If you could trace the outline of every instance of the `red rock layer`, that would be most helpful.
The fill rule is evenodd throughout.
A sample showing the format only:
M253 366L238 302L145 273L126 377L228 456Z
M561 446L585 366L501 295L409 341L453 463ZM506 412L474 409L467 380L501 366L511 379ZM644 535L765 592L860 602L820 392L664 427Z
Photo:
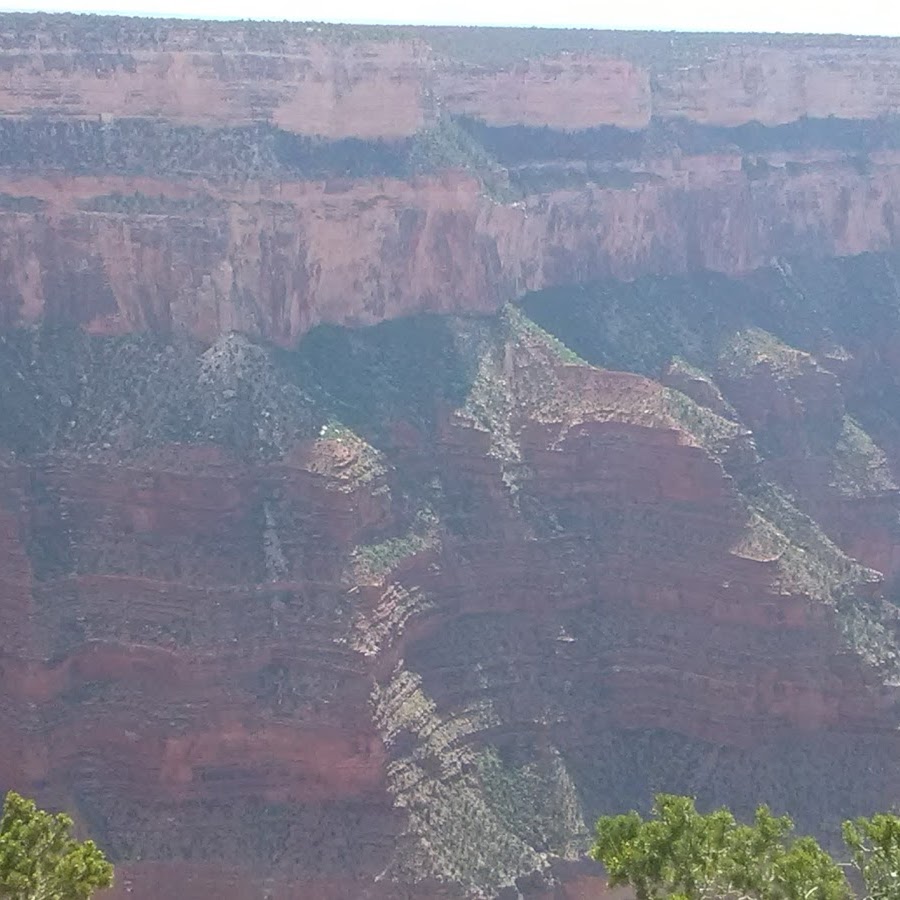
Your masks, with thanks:
M428 67L425 48L411 42L356 42L345 46L308 40L291 50L279 53L218 52L184 48L117 50L114 54L98 55L76 49L6 49L0 87L0 115L19 117L46 113L79 119L149 118L208 127L231 127L266 121L287 131L330 138L396 138L410 135L429 123L425 76Z
M36 177L8 173L0 177L0 193L47 203L36 213L6 201L0 207L0 270L9 289L0 300L0 323L73 319L99 332L183 327L207 340L234 329L290 345L317 322L366 324L417 311L484 312L529 290L607 276L626 278L707 268L732 273L755 269L781 254L844 255L896 247L897 153L873 153L864 175L857 160L824 150L765 156L774 165L763 173L744 173L740 153L666 156L650 152L622 168L636 179L631 187L548 190L511 204L486 197L476 180L457 173L406 181L375 179L328 183L242 179ZM347 38L317 26L266 26L8 17L1 24L0 117L140 121L232 129L255 122L326 139L396 140L428 129L443 113L465 114L490 125L542 126L562 132L605 126L642 130L650 121L685 120L705 125L784 124L808 118L868 121L895 112L900 94L900 49L890 42L813 42L797 39L795 47L722 39L688 53L675 43L651 64L640 53L578 52L483 67L429 46L427 30ZM110 193L197 201L194 212L135 207L127 212L88 212L76 206ZM221 203L213 212L202 204L211 198Z
M864 734L882 756L896 750L890 695L858 659L842 651L829 611L813 599L781 585L777 559L744 552L748 516L723 468L667 411L663 388L644 377L548 362L546 349L526 343L508 346L494 382L516 399L510 433L518 436L518 489L513 500L503 457L466 414L445 412L433 443L402 419L394 423L390 458L407 479L422 471L444 483L452 509L465 498L453 528L439 524L439 542L396 559L375 581L348 581L356 549L399 527L404 502L393 475L348 481L348 447L330 439L299 441L281 462L249 464L213 447L167 447L137 459L102 448L97 459L60 452L7 465L1 555L6 581L1 609L11 622L27 621L33 633L5 631L0 639L5 747L1 778L64 804L76 797L104 841L123 859L117 896L255 896L260 889L272 897L440 897L437 888L377 877L399 863L417 799L397 803L397 775L410 739L397 739L373 708L373 690L385 690L400 665L419 678L441 728L461 727L468 743L503 746L513 738L557 747L567 760L592 751L603 735L660 732L733 753L773 753L777 743ZM490 728L472 718L473 697L489 704L497 718ZM579 897L597 881L574 879L554 896ZM433 757L438 770L468 745L449 739L446 756ZM41 533L34 573L21 548ZM877 783L890 795L898 787L889 771ZM428 602L402 609L413 592ZM445 896L467 892L451 882Z
M769 126L808 117L870 119L896 111L900 98L900 52L891 42L853 39L818 43L800 38L769 41L722 37L690 50L691 39L656 45L649 57L640 35L611 49L588 52L551 51L541 58L478 65L466 61L467 36L463 33L448 45L439 31L370 29L365 38L314 25L170 22L8 16L0 25L3 64L0 79L0 115L48 114L78 118L153 117L171 122L231 127L250 122L270 122L295 133L328 137L392 138L411 134L434 119L435 106L476 117L491 124L518 124L577 130L606 124L634 130L645 126L651 116L730 126L756 121ZM564 34L558 40L564 48L571 37Z
M681 117L706 124L733 126L755 121L770 126L792 122L804 117L821 118L873 119L895 111L900 100L900 72L895 50L865 51L849 39L845 46L832 48L768 49L734 45L715 58L698 60L661 75L654 94L654 114L663 117Z
M446 109L454 113L471 116L493 126L536 125L565 130L572 130L609 125L638 130L648 125L653 108L649 72L638 68L626 60L601 58L585 55L566 56L558 58L546 58L505 68L489 69L461 66L438 74L438 90Z
M0 322L75 321L96 333L183 329L209 341L233 329L290 346L316 323L368 324L417 312L489 312L529 290L610 276L625 278L706 268L735 274L763 266L776 256L802 253L845 255L888 249L899 241L892 210L900 203L900 163L888 155L866 176L848 164L823 164L818 170L790 176L783 168L751 182L736 155L688 158L661 177L623 191L593 186L535 196L508 206L484 197L476 181L458 172L407 182L392 180L338 184L303 182L211 185L203 181L110 177L44 178L33 176L0 176L0 193L46 201L46 208L36 213L0 212L0 267L9 288L0 299ZM178 199L212 199L221 204L218 212L156 214L88 212L78 206L93 198L134 193Z

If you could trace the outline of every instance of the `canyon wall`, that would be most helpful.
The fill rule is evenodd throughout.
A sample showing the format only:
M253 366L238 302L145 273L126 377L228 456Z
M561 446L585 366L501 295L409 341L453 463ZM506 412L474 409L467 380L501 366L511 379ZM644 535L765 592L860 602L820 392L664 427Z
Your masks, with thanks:
M114 897L332 898L603 897L603 877L583 857L595 816L648 805L653 790L687 792L745 813L764 800L830 842L841 818L900 801L897 606L900 559L900 354L900 42L875 39L380 28L0 15L0 783L71 811L119 864Z
M891 41L676 37L549 32L536 49L532 33L366 29L357 34L328 26L192 23L65 17L5 16L0 29L0 269L8 286L0 303L0 321L10 324L73 319L103 333L148 329L185 329L207 341L233 329L291 346L316 323L367 324L419 311L488 312L528 291L590 279L687 272L700 267L736 274L766 265L779 254L843 255L891 249L899 241L894 213L900 188L900 48ZM488 63L478 60L479 40L498 44Z

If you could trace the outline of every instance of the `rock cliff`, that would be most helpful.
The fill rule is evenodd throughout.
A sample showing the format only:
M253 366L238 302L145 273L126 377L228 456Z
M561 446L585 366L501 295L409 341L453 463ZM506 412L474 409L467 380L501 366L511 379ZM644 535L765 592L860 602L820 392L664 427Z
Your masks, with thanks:
M601 897L602 877L582 860L591 822L599 813L646 806L654 789L684 792L745 812L764 800L829 841L841 818L899 802L900 354L900 42L871 39L378 28L1 15L0 35L0 782L72 811L120 863L115 897L296 898Z

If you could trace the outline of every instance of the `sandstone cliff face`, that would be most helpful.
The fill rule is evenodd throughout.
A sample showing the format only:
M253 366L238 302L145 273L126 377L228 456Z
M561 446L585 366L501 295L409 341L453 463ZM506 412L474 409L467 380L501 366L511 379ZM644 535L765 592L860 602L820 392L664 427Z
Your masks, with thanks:
M830 50L821 48L792 50L732 47L717 58L682 67L660 77L654 104L654 114L665 117L678 117L713 125L734 126L754 121L769 126L788 123L804 117L815 118L872 119L895 113L900 102L900 84L896 59L891 51L870 53L848 41L847 46Z
M900 294L898 239L900 48L892 41L357 29L0 16L0 782L72 810L120 862L115 896L259 898L598 897L602 878L581 858L595 815L647 804L654 789L686 792L745 811L765 800L829 839L840 818L900 799L897 734L900 409L896 404Z
M106 331L184 328L207 341L233 329L290 345L316 323L367 324L418 311L490 312L530 290L612 275L623 278L707 268L736 274L766 265L778 254L846 255L895 247L900 140L893 119L900 99L900 50L891 42L853 41L820 45L725 41L695 47L690 36L659 46L648 35L621 46L576 47L577 35L561 34L553 51L524 61L501 42L492 64L473 60L474 35L428 41L428 32L372 30L351 39L323 26L215 25L83 19L7 16L3 24L0 112L5 148L0 154L0 264L10 288L0 302L0 320L13 323L72 319Z
M0 314L8 324L74 320L95 333L185 330L209 342L234 329L290 347L315 324L366 325L415 312L490 313L525 291L611 276L628 279L647 273L681 273L698 267L737 274L765 265L780 254L824 253L837 256L891 248L899 238L892 212L900 200L900 160L892 155L866 175L847 165L823 165L821 170L791 177L780 170L753 182L740 170L740 156L685 159L679 170L626 191L590 185L533 196L508 207L483 196L476 180L459 173L419 178L411 183L387 179L344 184L288 183L258 185L248 198L240 185L211 186L195 181L83 176L61 184L58 179L13 176L0 183L9 201L36 205L35 211L0 213L0 265L8 283ZM132 197L133 213L122 200Z
M571 130L609 125L638 130L648 125L652 111L652 102L649 73L624 60L609 60L586 55L565 56L496 69L460 66L438 74L438 90L444 106L452 113L475 117L492 126L538 125L556 129Z
M289 132L332 138L395 138L409 136L427 124L427 46L413 42L362 41L349 44L325 43L297 28L287 43L251 48L235 33L226 54L216 37L204 42L209 26L177 27L143 41L140 35L117 38L100 27L99 46L77 40L65 47L37 22L22 35L9 18L3 37L3 76L0 85L0 113L5 116L48 115L109 122L119 118L147 118L208 127L233 127L255 122L269 122Z
M478 118L491 125L531 125L572 130L608 125L631 129L647 127L651 116L730 126L753 122L777 126L803 118L873 119L896 113L900 95L900 54L890 40L756 36L632 35L548 31L394 28L344 29L319 24L221 23L6 15L0 28L0 52L4 61L0 108L3 115L47 115L79 118L152 117L183 124L228 127L254 122L271 122L288 131L330 138L394 138L411 135L430 121L437 107Z

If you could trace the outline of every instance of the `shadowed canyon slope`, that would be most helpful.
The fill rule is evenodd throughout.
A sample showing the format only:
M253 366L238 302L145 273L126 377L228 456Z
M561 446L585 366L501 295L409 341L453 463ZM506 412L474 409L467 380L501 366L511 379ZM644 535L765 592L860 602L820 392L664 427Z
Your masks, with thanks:
M829 841L841 818L900 802L900 485L900 42L872 39L334 27L0 15L0 783L70 809L119 862L115 896L291 900L599 896L603 880L582 857L596 815L646 805L654 789L684 792L745 812L764 800Z

